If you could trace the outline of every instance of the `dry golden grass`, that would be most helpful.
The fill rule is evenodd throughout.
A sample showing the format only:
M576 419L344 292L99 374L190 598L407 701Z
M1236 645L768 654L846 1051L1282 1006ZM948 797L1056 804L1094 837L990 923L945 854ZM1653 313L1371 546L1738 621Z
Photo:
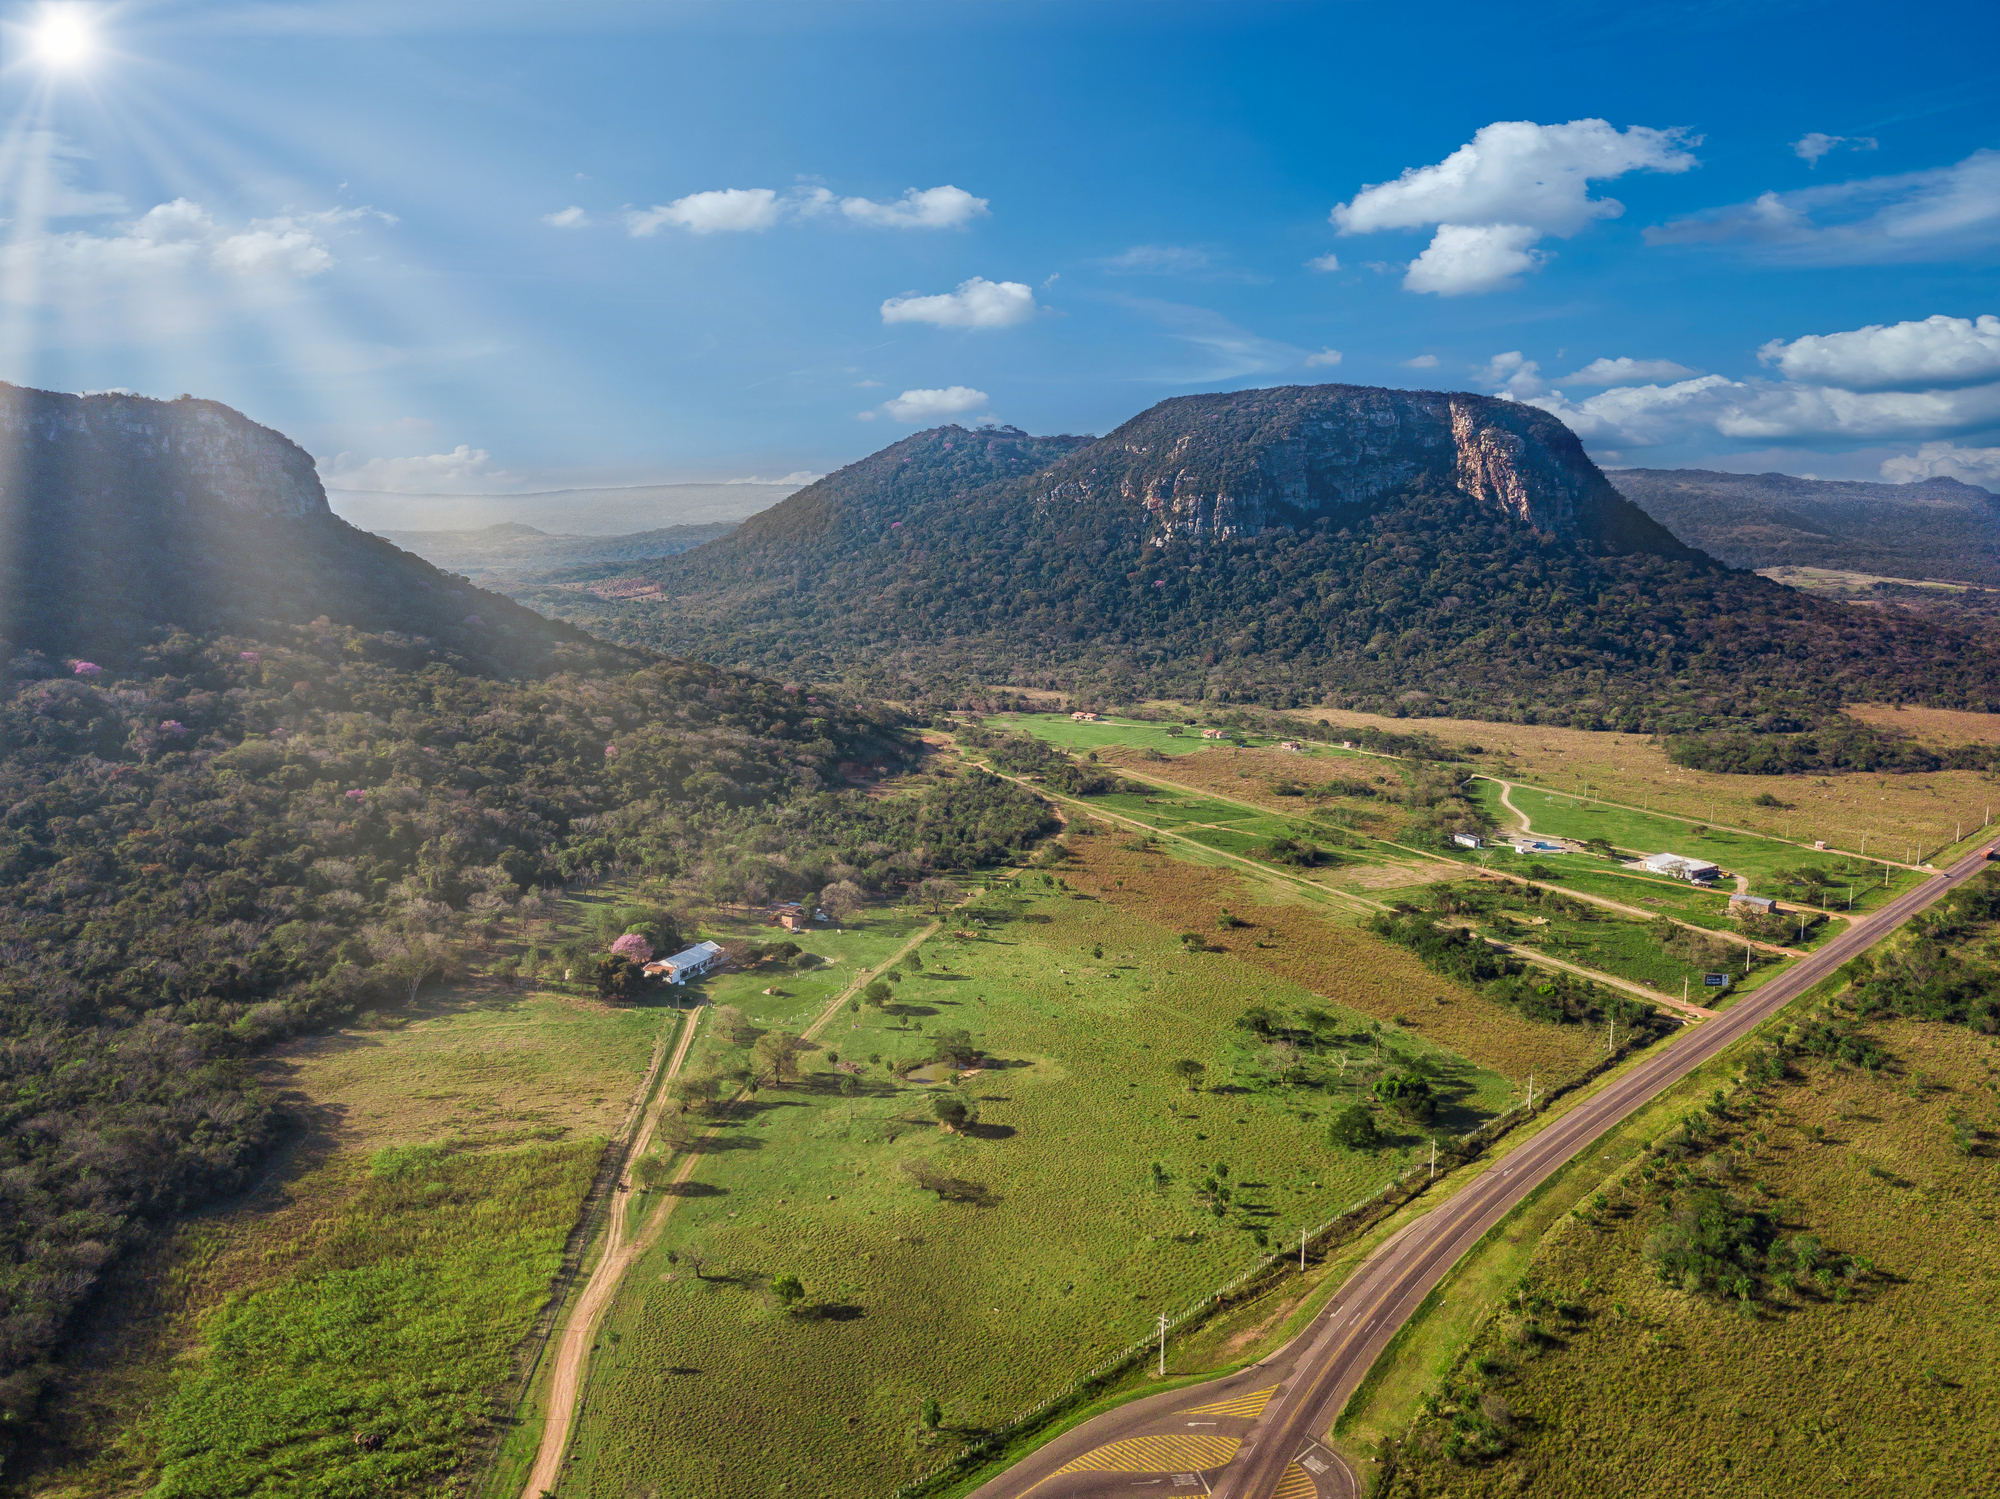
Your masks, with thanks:
M1293 717L1345 727L1371 726L1392 732L1426 731L1453 746L1480 744L1487 770L1498 774L1504 762L1510 777L1563 792L1589 784L1604 799L1804 843L1825 838L1833 847L1858 852L1865 833L1871 853L1900 857L1912 840L1929 852L1951 841L1961 823L1968 835L1983 822L1989 805L2000 815L2000 778L1986 772L1952 771L1910 775L1758 776L1709 774L1673 766L1660 742L1642 735L1454 719L1398 719L1322 708L1294 710ZM1962 721L1956 731L1965 734L1978 715L1912 709L1893 717ZM1758 807L1754 798L1770 794L1789 807Z
M1956 710L1926 708L1892 704L1856 704L1844 709L1846 715L1877 728L1910 734L1921 744L1940 748L1971 744L2000 744L2000 715Z
M1113 835L1073 840L1081 862L1066 873L1072 884L1118 908L1179 931L1193 932L1242 961L1346 1007L1391 1022L1402 1016L1405 1028L1490 1070L1518 1080L1532 1071L1544 1080L1572 1076L1588 1067L1603 1043L1600 1034L1535 1022L1436 975L1408 953L1334 918L1322 907L1274 895L1264 880L1123 847ZM1250 925L1232 930L1217 928L1224 908Z
M1867 1255L1881 1270L1842 1304L1818 1294L1781 1293L1756 1320L1661 1283L1642 1253L1658 1209L1559 1222L1539 1246L1526 1280L1552 1300L1581 1306L1581 1319L1561 1324L1561 1344L1537 1354L1513 1341L1507 1307L1475 1339L1462 1373L1484 1358L1498 1361L1487 1384L1521 1416L1517 1450L1489 1468L1462 1467L1424 1451L1438 1426L1420 1420L1412 1450L1390 1491L1395 1499L1475 1499L1527 1492L1559 1499L1616 1494L1771 1497L1848 1491L1953 1496L1984 1491L2000 1462L2000 1327L1990 1314L2000 1287L1994 1223L2000 1216L2000 1182L1992 1153L2000 1043L1954 1027L1898 1022L1879 1033L1904 1070L1878 1077L1810 1062L1804 1081L1776 1088L1755 1118L1736 1105L1748 1173L1793 1207L1788 1232L1813 1232L1832 1253ZM1984 1155L1964 1156L1953 1145L1949 1115L1965 1113L1989 1131ZM1635 1202L1636 1193L1621 1185L1606 1195Z

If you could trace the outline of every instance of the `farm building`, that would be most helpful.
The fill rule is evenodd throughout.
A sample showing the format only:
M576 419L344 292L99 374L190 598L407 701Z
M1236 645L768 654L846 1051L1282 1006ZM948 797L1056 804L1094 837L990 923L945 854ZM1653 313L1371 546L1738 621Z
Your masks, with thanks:
M725 953L720 945L712 941L703 941L663 959L645 965L644 972L648 977L662 978L670 983L678 985L708 972L721 961Z
M1715 879L1721 871L1714 864L1667 852L1646 856L1643 862L1647 871L1695 882L1703 882Z
M1100 715L1094 712L1086 711L1075 711L1070 715L1074 722L1095 722L1100 721Z
M1200 731L1202 739L1219 740L1227 737L1225 730L1211 728L1205 728Z
M1730 911L1749 910L1765 914L1772 914L1778 909L1774 899L1741 893L1731 895L1728 903Z
M1477 849L1483 847L1483 841L1479 835L1461 832L1452 834L1452 840L1455 845L1470 849Z
M1297 741L1287 740L1280 741L1277 747L1282 750L1297 752L1304 752L1303 744Z

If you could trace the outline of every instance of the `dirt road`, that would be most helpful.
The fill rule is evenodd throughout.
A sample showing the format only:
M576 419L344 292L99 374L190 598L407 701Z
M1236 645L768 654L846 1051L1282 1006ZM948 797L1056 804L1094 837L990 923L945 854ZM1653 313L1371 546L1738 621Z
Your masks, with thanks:
M549 1383L544 1430L537 1457L523 1490L523 1499L536 1499L557 1489L569 1436L576 1419L597 1327L630 1267L656 1243L679 1199L671 1190L658 1195L637 1234L630 1230L630 1167L645 1155L670 1096L668 1086L679 1074L694 1041L701 1010L690 1017L627 1158L602 1251L560 1335ZM834 997L803 1034L803 1039L812 1040L877 970L862 970ZM884 970L940 930L935 921L897 949L881 966ZM677 1188L689 1181L702 1156L691 1150L676 1171L670 1185Z
M1389 1341L1457 1261L1529 1194L1587 1146L1865 949L1883 939L1958 885L1986 869L1995 840L1853 926L1720 1016L1683 1033L1567 1110L1375 1251L1299 1337L1257 1365L1220 1380L1135 1402L1078 1426L974 1491L971 1499L1080 1499L1126 1492L1148 1479L1164 1493L1209 1493L1225 1499L1348 1499L1362 1490L1358 1477L1322 1441Z

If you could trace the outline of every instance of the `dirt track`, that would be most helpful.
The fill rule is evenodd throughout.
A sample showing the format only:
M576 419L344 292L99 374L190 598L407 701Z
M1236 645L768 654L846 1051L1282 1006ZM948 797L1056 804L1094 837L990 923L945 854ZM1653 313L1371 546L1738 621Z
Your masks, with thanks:
M669 1084L679 1075L695 1038L701 1011L696 1009L679 1040L628 1155L602 1251L573 1307L560 1335L550 1377L542 1442L523 1490L523 1499L538 1499L557 1490L569 1437L576 1417L598 1323L610 1305L627 1271L658 1239L679 1198L672 1190L660 1194L637 1235L630 1231L630 1166L644 1157L669 1098ZM864 970L842 989L801 1036L808 1041L822 1031L876 970ZM940 930L935 921L909 939L879 965L885 969ZM670 1187L679 1187L690 1179L702 1156L690 1151L673 1176Z

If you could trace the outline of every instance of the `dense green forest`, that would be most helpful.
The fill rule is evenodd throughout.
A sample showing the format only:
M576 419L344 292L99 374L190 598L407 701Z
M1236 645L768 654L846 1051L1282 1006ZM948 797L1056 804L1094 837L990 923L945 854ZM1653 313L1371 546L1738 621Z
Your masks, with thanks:
M855 788L841 768L911 764L912 743L885 711L709 667L557 645L549 675L513 678L467 671L393 633L371 634L321 620L244 637L166 631L116 665L16 655L0 684L0 1224L0 1411L12 1423L28 1414L69 1315L147 1219L240 1187L283 1127L242 1062L260 1045L400 1000L483 927L534 917L546 891L574 878L653 876L692 904L809 895L840 880L873 892L1016 853L1052 826L1044 806L992 776L925 776L911 793L885 797Z
M804 679L837 680L892 698L978 701L993 684L1067 689L1108 703L1162 696L1213 703L1326 704L1409 716L1454 715L1669 733L1735 727L1763 734L1808 730L1856 699L1982 708L2000 707L2000 651L1969 628L1829 604L1680 548L1620 550L1538 528L1448 485L1419 481L1386 487L1368 503L1239 535L1149 540L1147 512L1116 485L1050 497L1119 434L1023 479L1004 472L1043 440L945 428L916 435L802 492L718 542L637 570L664 587L666 600L611 600L553 587L520 597L608 637Z

